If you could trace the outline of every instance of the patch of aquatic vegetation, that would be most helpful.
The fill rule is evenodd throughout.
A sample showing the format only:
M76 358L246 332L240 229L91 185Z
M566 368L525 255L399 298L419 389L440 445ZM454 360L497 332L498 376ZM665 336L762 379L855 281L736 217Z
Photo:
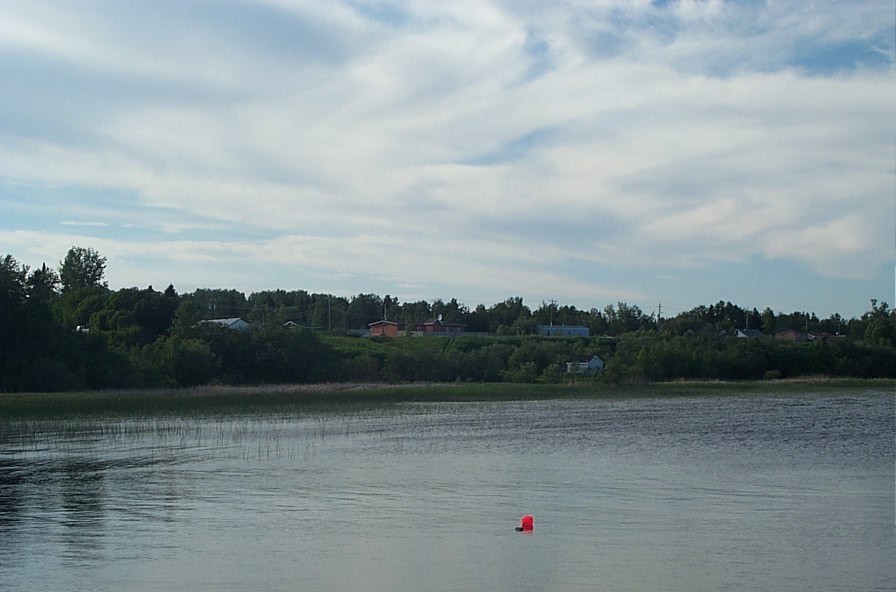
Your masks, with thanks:
M339 384L238 387L213 386L186 390L134 391L109 391L74 393L25 394L0 394L0 425L4 420L19 419L101 418L192 417L273 414L313 415L360 412L411 402L459 402L560 399L576 398L599 399L656 397L746 395L783 395L794 393L863 390L891 394L896 386L895 380L865 380L809 378L797 380L719 382L715 381L683 381L656 383L612 384L597 382L557 385L550 384L466 383L433 384L421 383L399 385L343 383Z
M229 458L251 460L313 458L319 445L334 439L350 438L360 425L369 426L371 417L383 419L383 424L391 424L397 415L427 413L419 408L381 405L375 408L364 406L342 407L337 413L331 409L311 411L307 409L301 414L268 411L238 414L198 414L132 417L7 418L0 420L0 460L18 459L38 463L66 460L90 459L106 466L180 463L211 458Z

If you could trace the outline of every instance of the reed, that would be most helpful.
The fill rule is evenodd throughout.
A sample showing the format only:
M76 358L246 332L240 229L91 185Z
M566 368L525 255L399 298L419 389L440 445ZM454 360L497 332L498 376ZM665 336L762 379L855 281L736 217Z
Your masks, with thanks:
M350 411L410 402L452 402L538 400L576 398L602 399L657 397L747 395L781 395L811 392L873 391L892 395L896 389L896 379L873 380L816 378L797 380L718 382L694 382L688 381L613 385L596 382L560 385L493 383L458 383L442 384L420 383L396 385L347 383L314 385L283 385L248 387L213 386L179 390L134 390L61 393L0 394L0 419L31 418L192 416L274 413L296 413L309 414Z

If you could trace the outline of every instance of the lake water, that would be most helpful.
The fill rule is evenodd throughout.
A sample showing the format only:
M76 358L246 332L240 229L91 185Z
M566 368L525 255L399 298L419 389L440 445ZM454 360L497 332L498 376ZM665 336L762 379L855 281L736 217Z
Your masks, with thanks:
M790 590L867 591L896 589L896 545L894 541L894 398L881 393L831 395L441 404L410 404L386 410L309 416L294 415L0 423L0 590L367 591L649 591ZM536 517L531 535L514 531L524 513Z

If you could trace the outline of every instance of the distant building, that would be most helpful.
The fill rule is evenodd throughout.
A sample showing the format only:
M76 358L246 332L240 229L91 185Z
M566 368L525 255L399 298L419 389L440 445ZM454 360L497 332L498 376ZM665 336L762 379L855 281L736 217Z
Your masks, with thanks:
M577 356L566 362L566 373L576 373L590 375L603 371L604 367L604 362L596 355L590 356Z
M397 337L400 330L404 330L404 324L400 325L397 323L383 320L372 323L369 324L371 336L376 336Z
M804 342L809 341L809 333L802 331L791 329L781 329L775 333L775 338L779 340L798 342Z
M426 321L422 325L422 330L424 334L437 334L447 336L458 336L464 332L466 324L447 322L443 321L441 315L437 318ZM421 327L419 324L415 327L415 331L420 331Z
M556 325L538 325L537 329L539 335L573 337L590 337L590 331L588 327L580 326Z
M808 334L808 339L811 341L823 341L834 340L838 338L838 335L826 332L814 332L814 331Z
M762 335L762 331L755 329L738 329L736 332L736 338L754 338L758 337Z
M243 330L249 328L250 324L241 318L227 318L225 319L214 319L202 321L203 324L211 324L220 326L234 330Z
M444 321L440 317L435 319L420 322L406 323L400 323L383 320L374 322L369 324L371 336L376 336L397 337L410 329L412 335L417 336L436 336L455 337L463 334L465 330L466 325L459 323L453 323Z

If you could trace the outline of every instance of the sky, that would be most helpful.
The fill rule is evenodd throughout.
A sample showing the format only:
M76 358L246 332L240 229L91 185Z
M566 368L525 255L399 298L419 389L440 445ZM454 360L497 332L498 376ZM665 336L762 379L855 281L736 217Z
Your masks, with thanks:
M860 316L873 298L894 304L896 249L896 6L893 1L616 0L406 0L41 0L0 3L0 249L30 267L57 266L71 246L90 247L106 257L109 288L174 285L181 294L204 288L307 291L346 296L370 292L408 302L454 298L471 308L521 296L532 309L550 300L588 310L623 301L664 317L723 300L748 308Z

